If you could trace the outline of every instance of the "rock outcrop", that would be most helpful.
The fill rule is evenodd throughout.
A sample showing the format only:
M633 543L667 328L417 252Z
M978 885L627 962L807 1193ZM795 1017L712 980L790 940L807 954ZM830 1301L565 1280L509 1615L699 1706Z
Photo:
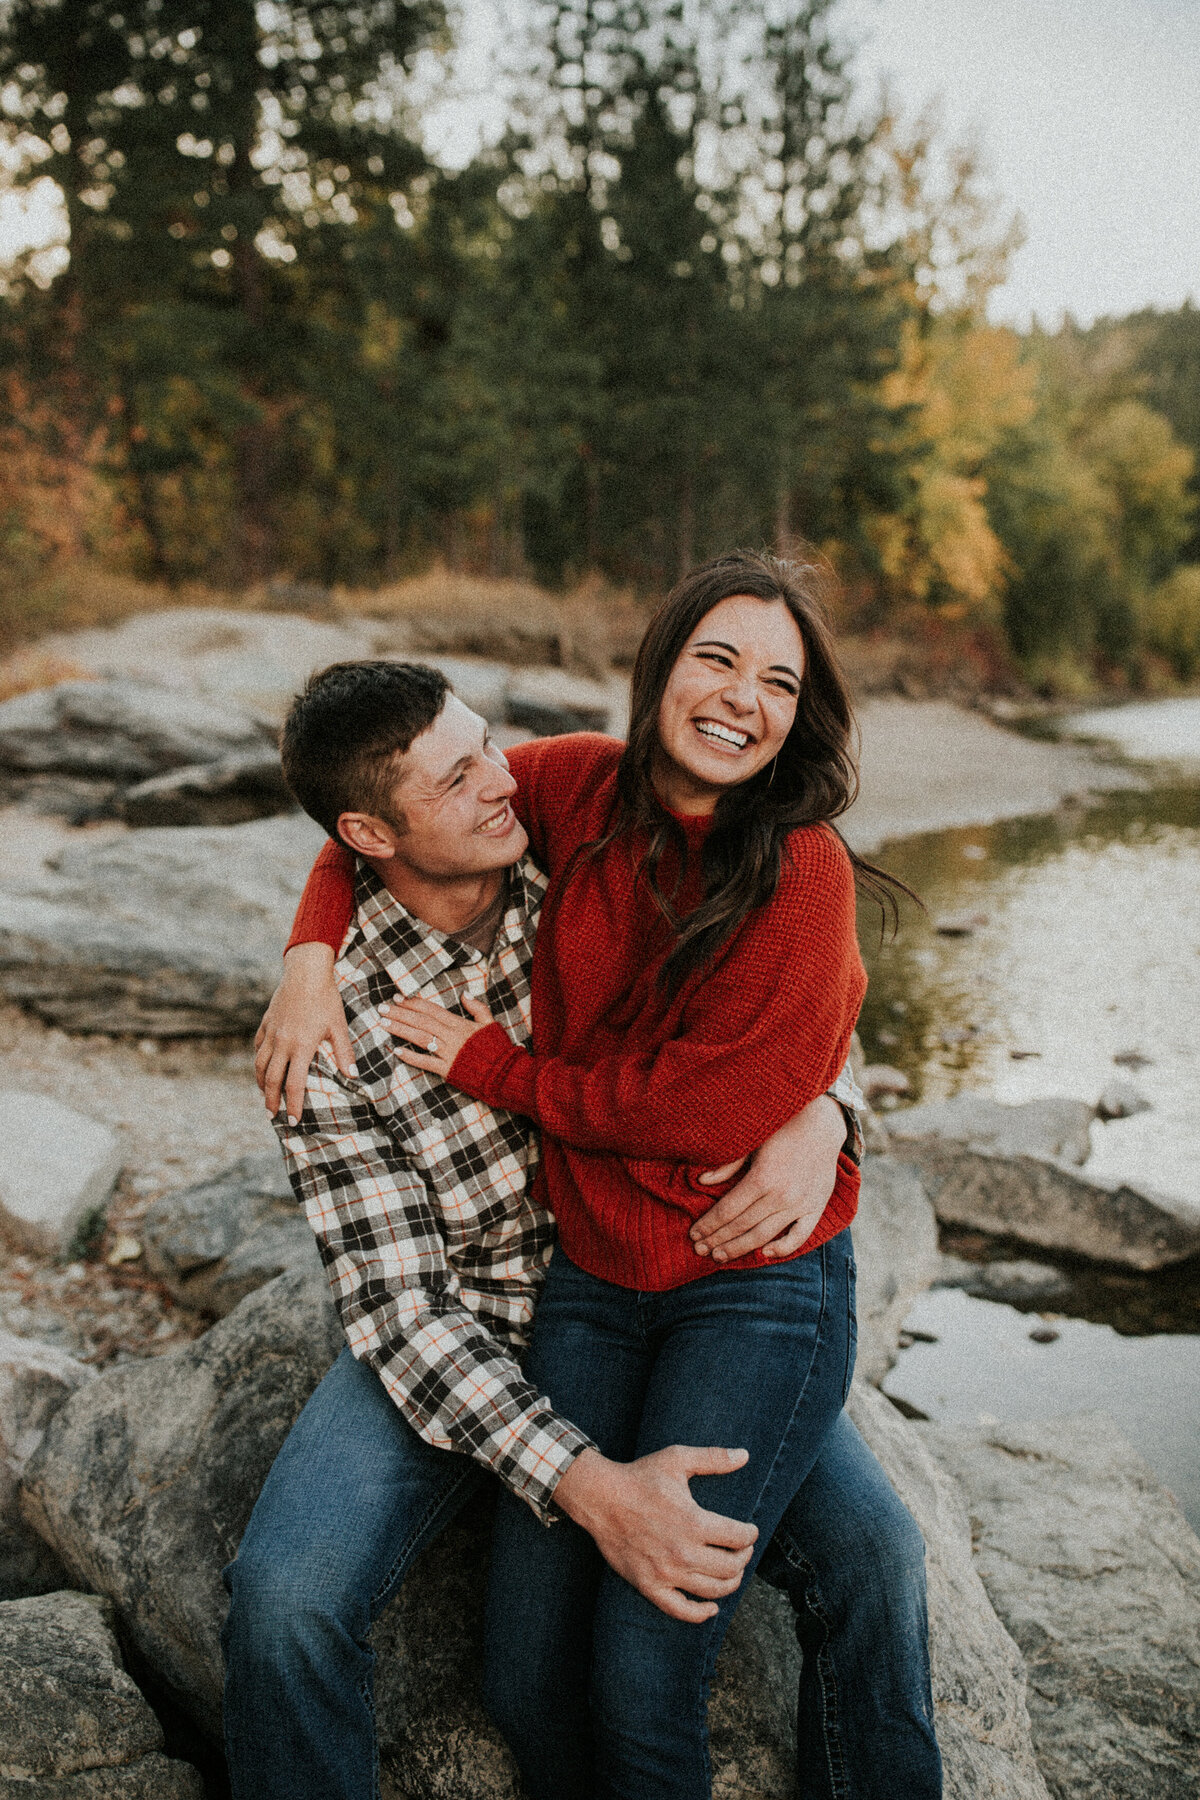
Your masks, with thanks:
M303 1211L298 1206L278 1149L249 1155L210 1180L165 1195L148 1207L139 1227L148 1270L161 1278L181 1304L216 1317L225 1317L243 1298L287 1270L320 1267L316 1243Z
M295 802L285 783L278 753L269 746L257 750L169 771L126 789L116 806L128 825L145 828L231 825L295 810Z
M104 1601L73 1592L0 1602L0 1797L12 1800L203 1800L204 1786L196 1769L163 1755L163 1729L124 1667L110 1626L111 1609Z
M1191 1800L1200 1787L1200 1543L1168 1493L1103 1414L1085 1414L1021 1425L921 1426L918 1432L957 1478L967 1498L976 1548L975 1563L997 1613L1025 1654L1030 1684L1029 1706L1037 1757L1055 1800Z
M152 682L124 677L110 680L67 681L19 695L0 704L0 789L8 799L19 797L30 783L44 808L55 805L56 783L67 800L57 802L78 813L90 795L94 805L110 799L117 789L145 781L168 770L262 752L269 742L261 722L244 709L220 704L195 693L173 690Z
M64 1585L64 1572L57 1557L23 1520L18 1507L18 1485L29 1459L40 1444L48 1421L74 1392L95 1378L95 1371L56 1347L0 1330L0 1601L41 1593Z
M961 1493L916 1430L876 1389L856 1381L851 1393L849 1412L922 1531L926 1544L932 1681L938 1738L943 1756L946 1800L1047 1800L1047 1791L1032 1750L1024 1664L1019 1650L993 1611L973 1563L971 1530Z
M292 1271L252 1295L202 1339L169 1357L108 1372L60 1410L25 1474L25 1515L55 1549L76 1582L108 1596L139 1655L207 1731L215 1732L220 1702L219 1626L226 1603L218 1572L234 1553L261 1482L304 1399L342 1342L321 1274ZM383 1755L404 1770L390 1788L395 1800L445 1800L468 1793L482 1800L516 1800L508 1755L484 1719L477 1693L478 1610L487 1537L478 1514L465 1519L431 1549L377 1627L379 1728ZM1021 1735L1020 1660L970 1573L965 1523L951 1483L889 1403L869 1390L855 1398L856 1416L928 1535L934 1591L939 1683L953 1795L980 1800L1045 1800ZM729 1800L783 1800L792 1790L791 1713L798 1653L781 1596L757 1589L744 1608L721 1660L713 1698L715 1793Z
M5 1147L0 1169L0 1237L15 1249L54 1254L67 1250L86 1215L106 1204L120 1171L121 1157L117 1136L108 1128L46 1095L9 1091L0 1093L0 1141Z
M868 1155L864 1160L859 1207L852 1229L857 1268L858 1372L860 1379L878 1384L893 1362L903 1321L915 1296L929 1287L940 1269L936 1221L930 1201L916 1169L888 1157Z
M281 951L305 877L325 834L312 821L300 815L224 828L142 831L100 845L73 847L59 856L56 870L19 893L0 893L0 990L54 1024L73 1030L160 1036L216 1035L253 1029L279 977Z
M1094 1110L1081 1101L1041 1100L1011 1107L978 1095L960 1094L951 1100L892 1112L887 1120L892 1152L920 1167L939 1220L1017 1239L1036 1247L1152 1271L1200 1252L1200 1208L1193 1202L1084 1172Z
M516 671L509 681L506 698L507 717L511 723L525 727L540 735L555 735L584 730L607 731L614 705L612 691L605 684L558 669L534 669Z

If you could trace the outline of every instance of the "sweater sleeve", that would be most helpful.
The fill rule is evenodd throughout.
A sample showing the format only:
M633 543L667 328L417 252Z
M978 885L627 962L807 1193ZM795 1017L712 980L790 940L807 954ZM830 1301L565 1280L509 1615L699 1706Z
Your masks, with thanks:
M354 912L354 859L348 848L340 842L330 839L321 849L310 872L294 918L292 929L285 952L297 945L312 942L326 942L337 955Z
M608 1055L586 1065L516 1047L499 1026L489 1026L469 1039L450 1070L451 1083L484 1102L528 1116L561 1141L580 1149L614 1151L626 1157L668 1159L712 1166L750 1154L795 1113L831 1086L846 1058L866 983L855 936L853 875L844 849L832 834L816 829L795 834L789 866L775 900L748 920L715 970L702 980L686 1004L675 1036L649 1050Z

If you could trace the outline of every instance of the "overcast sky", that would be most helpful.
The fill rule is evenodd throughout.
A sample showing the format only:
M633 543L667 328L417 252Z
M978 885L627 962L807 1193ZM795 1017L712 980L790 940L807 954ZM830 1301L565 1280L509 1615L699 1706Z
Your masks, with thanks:
M994 317L1026 325L1033 314L1053 325L1067 309L1082 321L1147 305L1176 306L1189 296L1200 302L1200 0L850 0L841 15L862 43L857 65L869 91L883 73L905 112L917 112L931 97L940 99L946 125L957 135L974 133L1006 202L1023 216L1028 239L991 308Z

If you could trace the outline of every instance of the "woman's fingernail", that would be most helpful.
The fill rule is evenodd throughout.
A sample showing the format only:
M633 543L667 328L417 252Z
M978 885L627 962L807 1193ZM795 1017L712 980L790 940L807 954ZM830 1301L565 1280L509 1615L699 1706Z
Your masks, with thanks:
M297 1126L299 1122L299 1117L288 1114L288 1122L291 1127Z
M352 1062L349 1066L349 1074L351 1078L357 1078L359 1073L356 1063Z

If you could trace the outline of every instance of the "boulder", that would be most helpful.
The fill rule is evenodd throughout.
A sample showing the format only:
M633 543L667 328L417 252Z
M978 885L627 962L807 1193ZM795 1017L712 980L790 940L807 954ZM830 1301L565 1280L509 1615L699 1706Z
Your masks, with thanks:
M30 1530L19 1513L16 1490L29 1458L40 1443L48 1420L75 1391L95 1378L95 1371L56 1347L0 1330L0 1601L46 1592L64 1584L62 1567L47 1545Z
M236 824L295 810L296 804L284 780L278 753L267 745L260 749L170 771L135 785L121 796L118 810L127 823L136 827L186 827Z
M187 690L279 720L310 673L335 662L373 656L380 628L362 619L335 624L317 621L295 613L242 611L229 608L175 608L137 614L115 626L55 635L44 642L43 649L103 678L129 678L159 683L182 693ZM205 758L190 755L179 762L194 762Z
M454 692L466 705L494 726L508 722L507 702L511 670L506 664L481 658L414 654L410 660L439 669L449 682Z
M1057 1267L1027 1259L1003 1259L980 1264L958 1257L942 1255L934 1285L940 1287L953 1287L975 1296L1018 1306L1043 1303L1064 1294L1071 1286L1069 1279Z
M153 1712L124 1668L111 1627L111 1608L93 1597L66 1591L0 1603L0 1796L5 1800L166 1800L203 1800L204 1786L196 1769L162 1755L163 1732Z
M26 1519L57 1552L76 1584L112 1599L124 1634L164 1687L214 1736L219 1725L221 1662L217 1633L227 1605L219 1571L234 1555L260 1486L296 1415L343 1342L322 1273L292 1273L258 1291L201 1339L172 1354L105 1372L58 1411L25 1471L22 1502Z
M5 1146L0 1171L0 1235L17 1250L54 1254L67 1250L85 1216L106 1204L120 1171L121 1153L114 1132L46 1095L7 1091L0 1093L0 1141Z
M613 708L613 692L603 683L559 669L535 668L515 672L509 682L507 696L507 717L510 723L526 727L539 735L556 735L579 731L604 731L609 729Z
M975 1564L996 1610L1024 1653L1030 1680L1029 1705L1038 1760L1055 1800L1189 1800L1200 1784L1200 1543L1169 1494L1103 1414L1085 1414L1018 1425L916 1427L965 1492L975 1540Z
M199 695L176 691L143 680L68 681L22 694L0 704L0 767L10 772L51 773L107 782L138 782L169 769L216 760L229 755L261 750L265 741L262 726L244 710L218 705Z
M888 1128L894 1155L919 1166L940 1220L1015 1239L1036 1247L1152 1271L1200 1252L1200 1208L1194 1202L1080 1170L1089 1151L1092 1109L1082 1102L1062 1099L1038 1100L1011 1107L978 1095L961 1094L950 1100L890 1113Z
M281 953L307 872L325 836L312 821L300 815L221 828L167 829L129 833L102 845L67 849L56 860L56 868L17 893L0 893L0 990L49 1022L71 1030L156 1036L217 1035L254 1029L279 978Z
M1048 1800L1047 1790L1033 1755L1023 1657L996 1615L973 1564L970 1525L961 1492L915 1428L878 1391L856 1380L851 1392L849 1412L925 1537L932 1681L936 1729L943 1758L946 1800Z
M26 1471L23 1499L27 1517L55 1548L75 1580L111 1598L127 1637L161 1682L210 1734L217 1730L222 1676L217 1634L227 1604L218 1572L235 1551L258 1489L299 1408L342 1342L321 1274L292 1270L245 1300L202 1339L151 1363L126 1366L104 1373L57 1414ZM479 1617L487 1534L485 1497L432 1547L376 1626L377 1707L387 1800L517 1800L511 1760L483 1715L478 1693ZM929 1544L940 1724L947 1755L948 1793L956 1800L1046 1800L1028 1749L1018 1653L996 1620L971 1569L965 1517L952 1483L904 1421L871 1389L854 1397L855 1417L922 1526ZM718 1800L783 1800L793 1792L792 1713L799 1654L784 1599L759 1584L740 1611L720 1660L713 1694L714 1794Z
M224 1317L246 1296L288 1269L318 1268L319 1260L314 1234L296 1200L278 1148L245 1157L209 1181L166 1194L146 1209L140 1228L147 1269L160 1278L183 1305L217 1317Z
M901 1328L914 1296L930 1286L940 1268L935 1212L915 1169L886 1157L868 1155L864 1161L859 1206L852 1230L857 1268L858 1372L862 1379L878 1384L894 1360Z

